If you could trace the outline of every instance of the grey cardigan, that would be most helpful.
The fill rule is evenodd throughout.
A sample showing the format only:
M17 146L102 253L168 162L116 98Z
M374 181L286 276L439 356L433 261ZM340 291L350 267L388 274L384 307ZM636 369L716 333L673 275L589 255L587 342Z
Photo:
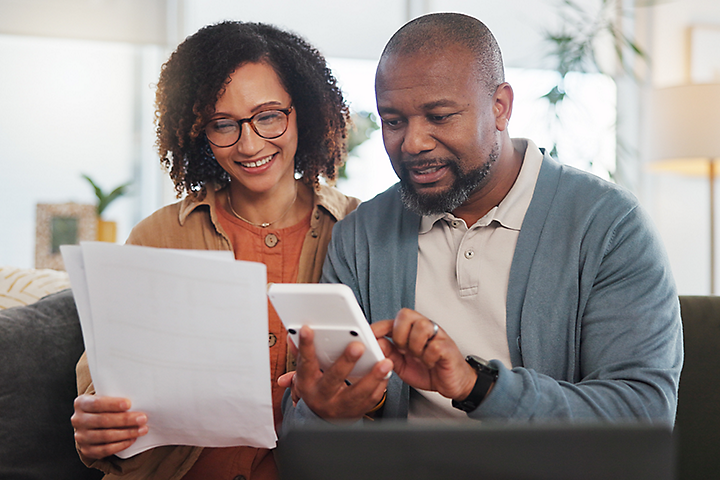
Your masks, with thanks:
M647 419L673 424L683 357L682 329L677 294L665 251L651 223L634 197L615 185L552 160L546 155L521 229L511 267L507 298L507 336L513 368L509 370L495 360L500 375L491 393L469 417L480 419L533 420L567 419ZM345 283L351 287L370 322L394 317L399 308L415 306L419 217L402 207L397 184L359 208L335 226L323 273L323 281ZM408 409L408 387L393 375L382 417L404 418ZM287 427L316 418L302 401L296 409L285 408Z

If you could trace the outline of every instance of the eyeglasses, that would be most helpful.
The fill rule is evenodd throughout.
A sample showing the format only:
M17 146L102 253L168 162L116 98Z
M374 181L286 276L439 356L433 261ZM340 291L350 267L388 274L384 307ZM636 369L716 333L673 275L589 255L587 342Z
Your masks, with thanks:
M258 136L265 139L274 139L283 135L286 131L288 127L288 118L293 108L291 105L289 108L263 111L256 114L248 118L237 120L225 118L213 120L205 126L205 134L209 142L218 147L223 148L229 147L234 145L239 141L242 131L242 124L247 122Z

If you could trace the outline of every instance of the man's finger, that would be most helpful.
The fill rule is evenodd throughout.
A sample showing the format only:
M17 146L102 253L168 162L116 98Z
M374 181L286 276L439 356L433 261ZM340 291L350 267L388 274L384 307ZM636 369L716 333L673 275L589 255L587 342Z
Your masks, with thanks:
M417 357L421 357L426 349L431 344L441 342L445 335L444 331L440 328L435 323L424 317L414 319L407 343L407 349Z
M392 338L393 326L394 320L383 320L374 323L370 325L372 331L377 339L388 337Z
M394 354L396 350L393 343L385 337L382 337L377 339L379 345L385 357L389 357Z
M392 338L397 348L402 351L408 348L408 344L412 331L416 323L426 319L423 316L413 310L402 308L397 314L393 322Z

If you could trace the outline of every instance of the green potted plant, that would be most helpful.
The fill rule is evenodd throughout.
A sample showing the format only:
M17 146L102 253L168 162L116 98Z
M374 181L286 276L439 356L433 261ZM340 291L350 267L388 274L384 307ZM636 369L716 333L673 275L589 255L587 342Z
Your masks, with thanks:
M623 74L635 80L639 80L634 70L633 58L649 63L649 56L634 39L623 31L623 22L631 13L623 9L623 2L616 0L600 0L590 3L578 0L555 0L562 21L557 29L544 31L544 39L551 45L550 60L554 68L560 75L559 81L541 98L546 99L555 115L551 122L560 122L560 105L569 98L565 90L566 76L571 72L596 72L605 74L616 79ZM631 153L618 137L618 162L622 161L621 154ZM556 139L549 153L555 158L559 158ZM602 50L609 48L612 53L602 61ZM642 6L655 4L655 0L643 0ZM615 172L607 172L612 180Z
M97 241L116 242L117 223L113 221L107 221L102 218L103 211L115 200L128 193L128 188L132 182L127 182L117 187L107 194L87 175L82 174L83 178L88 181L93 188L97 199L97 203L96 210L98 222L97 229Z

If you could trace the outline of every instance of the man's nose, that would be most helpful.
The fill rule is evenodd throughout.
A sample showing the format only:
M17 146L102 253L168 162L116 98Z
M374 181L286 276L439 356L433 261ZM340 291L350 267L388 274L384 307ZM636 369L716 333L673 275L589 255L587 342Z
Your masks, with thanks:
M409 155L417 155L421 153L433 150L436 145L436 141L431 134L431 129L427 122L417 121L409 121L405 133L402 144L402 152Z

